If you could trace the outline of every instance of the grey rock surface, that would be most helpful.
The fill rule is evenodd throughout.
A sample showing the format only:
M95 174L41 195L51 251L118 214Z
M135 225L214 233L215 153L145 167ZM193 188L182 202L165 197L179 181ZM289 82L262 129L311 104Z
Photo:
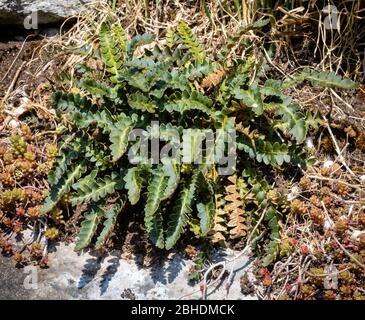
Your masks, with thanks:
M127 259L121 256L119 252L113 252L105 257L94 253L75 253L73 245L68 246L61 244L56 251L50 254L50 269L33 268L32 275L37 274L37 288L25 289L23 284L25 279L31 273L22 269L16 269L10 259L0 256L0 299L138 299L154 299L163 300L184 298L185 299L197 299L201 297L198 283L194 287L188 283L189 268L193 262L185 259L180 253L172 253L163 263L154 265L150 268L142 268L137 262L137 257ZM245 296L241 293L240 278L243 273L250 272L250 260L248 256L241 256L235 264L234 280L228 294L223 285L213 290L208 290L208 299L258 299L254 296ZM213 259L217 260L230 257L235 252L218 251L213 254Z
M0 256L0 300L16 300L29 299L32 293L23 286L24 280L26 275L23 272L23 270L15 268L13 263L11 259Z
M90 0L0 0L0 24L7 24L22 25L24 24L24 20L32 14L37 16L37 22L39 25L58 22L77 14L82 11L87 9L89 4L96 1Z

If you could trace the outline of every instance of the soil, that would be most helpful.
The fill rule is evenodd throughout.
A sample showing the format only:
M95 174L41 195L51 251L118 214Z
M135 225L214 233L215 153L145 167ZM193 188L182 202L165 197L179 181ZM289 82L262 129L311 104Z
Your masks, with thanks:
M8 26L6 27L0 26L0 97L3 97L19 71L17 79L13 84L13 89L21 86L27 95L30 95L38 85L46 81L50 73L52 68L43 69L47 62L47 57L38 58L38 51L44 42L44 39L57 35L59 31L60 24L45 25L36 30L26 30L17 26ZM63 31L67 31L75 22L71 21L63 26Z
M13 88L15 88L22 84L24 85L24 88L28 94L33 91L42 79L37 79L36 72L39 66L39 63L28 63L32 59L32 55L35 49L40 46L42 40L36 40L30 41L24 43L19 41L0 42L0 73L1 77L0 82L0 96L4 96L10 86L13 82ZM19 71L19 75L14 84L13 80Z

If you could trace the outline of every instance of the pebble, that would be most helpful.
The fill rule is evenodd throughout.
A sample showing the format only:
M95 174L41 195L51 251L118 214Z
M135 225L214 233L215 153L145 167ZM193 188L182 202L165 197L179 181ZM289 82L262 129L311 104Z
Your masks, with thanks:
M332 160L328 160L324 162L323 167L324 168L329 168L333 166L334 162Z

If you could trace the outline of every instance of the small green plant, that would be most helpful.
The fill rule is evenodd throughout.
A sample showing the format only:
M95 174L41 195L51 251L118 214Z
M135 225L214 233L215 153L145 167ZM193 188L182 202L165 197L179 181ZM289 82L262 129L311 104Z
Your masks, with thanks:
M18 246L14 245L14 238L22 238L23 232L31 225L33 232L39 234L39 237L44 236L51 241L57 238L59 224L52 219L46 220L40 218L40 206L44 201L47 191L44 181L53 164L54 159L58 154L57 146L53 144L47 144L44 140L41 145L34 137L34 133L28 125L23 123L19 129L13 130L12 135L7 137L5 132L0 144L0 163L2 163L0 170L0 251L8 256L12 255L16 263L21 264L27 264L35 261L44 266L46 261L46 250L40 250L41 254L36 256L32 255L30 251L30 246L27 245L22 248ZM49 228L45 233L44 231L46 224ZM47 150L47 154L43 152L42 147ZM36 241L37 237L32 240Z
M242 237L255 221L254 217L244 218L247 195L240 191L241 186L248 188L251 202L259 209L267 208L267 219L275 246L279 237L279 214L275 207L275 201L267 200L268 184L263 177L258 177L256 169L266 170L303 161L304 155L299 146L304 141L308 128L317 126L317 121L309 111L303 113L282 90L286 85L295 85L294 78L284 82L272 80L263 81L263 63L249 56L244 60L230 62L222 57L221 61L211 61L207 56L203 46L185 22L167 33L166 47L156 44L152 34L138 35L129 40L125 32L118 23L103 23L99 32L100 46L94 53L93 59L101 59L105 65L105 72L98 75L86 65L78 66L76 84L80 93L57 92L54 96L54 102L59 116L66 117L68 125L67 134L63 136L55 166L49 177L51 189L41 211L44 216L55 210L63 197L69 194L72 206L86 205L87 209L82 223L76 249L83 249L91 243L99 226L103 225L96 241L96 248L101 248L113 231L118 217L125 206L141 205L144 209L144 220L149 237L158 248L172 249L187 227L198 220L198 230L194 233L205 237L217 222L216 194L225 193L225 176L219 176L219 165L211 159L220 160L229 151L229 138L224 132L234 131L237 163L230 174L239 177L241 184L236 185L232 197L228 223L218 219L233 237ZM216 131L214 138L214 158L210 148L202 144L203 161L199 163L182 163L176 158L162 158L160 162L153 161L155 150L146 150L148 161L132 163L128 156L131 151L141 149L143 137L132 140L133 129L143 129L146 140L151 141L158 136L174 145L178 144L179 140L174 133L189 132L189 140L183 140L183 145L190 150L191 159L194 160L202 139L201 129ZM317 85L326 85L328 80L332 86L350 86L348 81L332 77L328 79L321 73L302 73L299 81L308 79ZM240 221L240 227L233 226L234 221ZM156 151L160 152L165 145L161 144ZM231 46L226 46L225 55L229 52ZM155 128L152 121L158 121L159 125Z

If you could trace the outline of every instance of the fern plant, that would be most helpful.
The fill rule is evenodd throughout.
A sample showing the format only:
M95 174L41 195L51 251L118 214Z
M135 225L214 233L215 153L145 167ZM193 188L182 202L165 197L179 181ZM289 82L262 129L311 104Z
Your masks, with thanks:
M262 73L253 71L262 67L251 57L228 65L225 60L213 61L208 58L202 44L186 24L182 23L175 29L168 31L166 45L162 47L154 42L154 36L150 34L138 35L129 40L119 24L105 22L99 30L100 47L95 50L93 58L103 60L106 71L95 76L96 72L85 65L78 68L75 82L79 89L77 94L58 92L54 94L54 104L58 114L68 125L62 139L56 164L49 176L50 191L42 209L43 215L51 214L66 195L70 197L72 207L86 208L76 248L80 250L90 245L100 228L95 247L101 248L113 232L119 214L128 206L142 206L146 229L152 242L159 248L171 249L193 221L198 221L199 236L205 236L216 230L215 239L224 240L229 233L232 238L244 237L253 220L247 212L243 187L254 190L260 203L264 202L265 194L258 189L251 172L247 176L247 166L254 168L274 168L297 162L303 157L300 146L309 128L317 124L309 110L305 113L281 92L287 83L272 80L262 81ZM190 131L190 139L191 155L193 159L201 138L199 129L215 130L215 157L221 158L228 150L222 132L230 129L236 132L237 168L232 187L225 186L226 177L217 175L218 164L211 161L212 153L203 145L203 163L182 163L176 159L166 158L159 162L153 161L153 151L147 149L148 161L132 163L128 157L129 152L141 146L141 139L130 139L133 129L143 129L147 140L152 141L156 134L152 121L159 121L158 135L175 143L173 132ZM310 73L310 81L317 85L326 85L326 79L336 86L352 87L348 81L315 73ZM278 236L277 220L270 219L274 236ZM230 202L229 209L225 210L219 207L223 200ZM305 80L308 75L299 75L300 80Z

